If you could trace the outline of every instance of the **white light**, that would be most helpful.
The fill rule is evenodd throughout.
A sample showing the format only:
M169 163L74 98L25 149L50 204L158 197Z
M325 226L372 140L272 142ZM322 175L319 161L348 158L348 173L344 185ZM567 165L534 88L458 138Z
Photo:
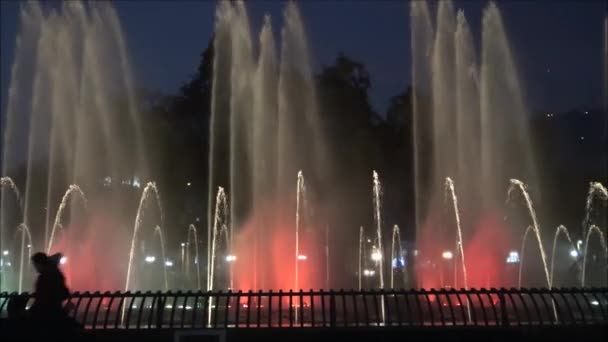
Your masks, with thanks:
M578 256L579 255L577 250L575 249L571 249L569 253L571 257L576 259Z
M186 186L187 185L189 188L191 186L191 182L187 182Z
M577 250L580 250L582 246L583 242L582 240L577 240L576 246Z
M237 259L235 255L227 255L226 257L226 261L229 262L233 262L237 260L235 259Z
M67 258L66 256L62 256L60 259L60 264L63 265L67 263Z
M170 260L166 260L165 262L165 266L170 267L174 266L173 265L173 262Z
M10 267L11 266L11 262L7 262L7 266Z
M297 260L307 260L307 256L305 255L298 255L297 258Z
M586 137L582 136L581 135L580 140L584 140L585 138Z
M595 306L599 306L599 302L596 300L594 300L590 302L590 304Z
M9 252L8 250L4 250L2 254L5 256L6 256L10 253Z
M511 251L509 254L509 255L506 260L506 262L510 264L514 263L518 263L520 261L519 254L517 251Z
M442 253L442 257L445 259L452 259L453 257L453 255L451 251L445 251Z
M181 243L181 247L185 247L186 244L183 242Z
M374 261L380 261L382 258L382 254L378 251L374 251L371 255L371 259Z
M164 307L167 309L172 309L172 305L170 304L169 304Z
M589 112L587 111L585 111L584 114L589 114Z
M28 244L27 247L28 249L31 248L31 244Z
M414 256L417 256L419 252L418 251L416 248L413 253Z
M141 187L141 183L139 178L136 176L135 176L132 183L133 187L139 188Z
M375 273L375 271L373 270L366 269L363 271L363 275L367 277L373 276Z
M156 258L154 257L156 256L146 256L145 258L145 262L148 263L154 263Z

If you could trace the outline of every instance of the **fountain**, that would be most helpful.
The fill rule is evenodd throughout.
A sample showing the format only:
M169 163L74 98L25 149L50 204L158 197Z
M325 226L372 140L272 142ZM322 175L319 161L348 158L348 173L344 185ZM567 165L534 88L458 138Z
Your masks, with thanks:
M358 263L358 290L362 290L363 263L364 253L364 228L362 225L359 230L359 242Z
M190 257L189 259L190 251L190 247L194 241L195 251L195 257L194 262L196 266L197 289L201 290L200 269L199 263L200 263L198 240L198 235L197 230L194 224L190 224L188 227L187 239L186 246L187 250L186 259L186 266L185 270L186 276L189 276L190 264ZM193 236L193 240L191 239Z
M392 233L391 257L391 263L396 262L396 265L400 265L401 259L403 255L403 250L401 244L401 240L400 231L398 225L394 225ZM394 283L394 270L391 266L390 284L390 288L393 289L395 288ZM397 249L394 247L398 247ZM397 251L397 253L394 252Z
M266 14L256 40L244 1L221 1L217 5L213 46L213 77L209 129L207 226L196 224L207 232L207 249L200 251L197 227L190 223L182 250L182 272L194 287L191 265L193 252L196 271L196 289L202 289L200 262L206 262L206 290L306 289L330 284L330 223L333 237L342 232L332 216L331 160L320 115L309 49L302 16L295 2L288 2L283 13L280 44L275 44L272 18ZM26 246L40 246L48 252L63 247L59 242L86 250L68 231L107 233L106 226L121 230L112 241L130 243L128 247L112 246L127 268L116 272L127 291L139 289L137 250L149 235L158 240L163 265L162 288L179 287L167 271L167 257L171 252L171 221L166 223L158 187L151 180L141 135L142 128L126 46L116 12L110 4L71 2L46 10L43 4L29 2L23 6L7 103L2 175L9 175L22 162L26 167L22 194L11 177L2 176L1 187L12 192L19 206L18 225L14 236L21 239L18 290L22 291ZM486 263L497 246L488 246L489 239L498 244L520 236L520 228L508 226L503 219L505 185L509 185L507 205L521 194L528 215L521 244L518 283L521 287L526 243L532 236L539 248L547 286L554 286L557 242L563 234L571 246L573 237L563 224L554 231L550 266L543 245L540 223L532 203L537 194L526 186L539 184L527 127L528 118L517 70L500 11L493 2L483 11L480 40L475 38L463 11L455 9L451 1L440 1L433 16L426 1L412 1L411 16L416 237L419 263L428 262L429 267L418 274L421 286L445 286L445 282L425 282L424 272L437 273L437 261L454 263L454 286L475 287L481 283L474 275L491 271L504 273L504 256ZM372 171L372 212L368 217L374 233L368 241L363 226L359 228L358 266L352 257L344 272L352 277L357 266L359 290L368 285L385 291L385 236L392 225L391 262L402 257L401 235L410 227L393 221L391 212L383 213L381 175ZM582 239L584 244L579 256L583 259L581 285L588 283L589 242L598 237L605 254L606 236L594 218L597 200L608 200L608 191L600 182L591 182L586 200ZM70 204L77 199L83 203L88 221L73 229L68 225ZM144 183L136 212L120 213L129 198L116 188L124 186L138 195ZM2 192L2 238L18 224L5 221L6 194ZM449 256L442 260L435 250L450 245ZM46 171L45 177L35 177L39 159ZM86 243L109 247L85 233ZM124 229L118 221L123 215L134 225ZM399 286L391 266L389 287ZM159 217L147 213L152 200ZM331 275L335 283L350 278ZM50 210L62 194L56 213ZM380 303L384 322L385 302ZM295 307L305 305L296 298ZM150 227L153 234L142 235ZM97 217L99 225L89 223Z
M453 182L451 178L447 177L445 182L446 200L450 198L453 206L453 210L456 224L457 234L456 249L460 258L463 277L464 288L468 289L467 273L464 253L460 215L458 204L458 199L456 195ZM454 286L457 289L457 267L455 267Z
M208 279L207 290L211 292L214 288L214 281L216 262L218 250L218 245L221 241L220 240L223 236L226 247L225 247L228 254L226 261L233 262L234 255L232 253L232 235L231 224L229 221L229 217L228 204L225 192L223 188L219 187L216 195L214 217L214 223L212 227L211 256L208 266ZM234 284L233 282L232 265L230 265L229 278L229 288L233 288Z
M554 275L555 255L558 238L561 232L565 236L570 245L574 251L575 246L571 238L567 228L563 225L559 225L556 229L554 236L551 255L550 281L549 287L554 287ZM521 276L520 274L519 286L521 286ZM523 245L522 250L523 252ZM520 269L521 270L521 266Z
M140 198L139 204L136 215L130 247L125 287L125 291L131 290L130 286L131 276L134 258L136 243L147 206L148 200L152 194L160 215L160 226L162 226L164 221L160 196L158 190L154 182L149 182L145 187ZM162 244L160 249L163 249ZM165 261L163 260L163 266Z
M57 229L61 229L63 226L61 223L62 215L68 203L68 201L71 197L73 193L80 198L86 211L87 201L85 196L83 192L78 185L72 184L65 193L61 201L56 213L50 236L48 240L48 244L46 248L46 252L50 253L53 246L54 239Z
M157 235L160 243L161 255L162 259L161 262L161 266L163 270L163 282L164 290L167 291L169 290L169 285L168 281L166 261L167 261L165 250L165 245L162 230L160 226L156 226L154 230L155 235Z
M589 240L590 236L594 233L598 235L598 238L604 253L605 262L608 262L608 245L606 241L606 238L598 226L592 225L589 229L585 237L584 243L583 254L583 262L581 278L581 287L585 287L586 277L587 260Z
M511 186L508 192L508 201L510 200L513 192L516 191L520 191L524 198L528 212L532 221L532 225L527 227L522 240L522 247L519 277L518 286L521 287L521 264L523 264L524 256L524 248L527 236L530 229L534 232L536 241L538 245L545 275L547 286L551 287L551 278L550 276L545 253L540 233L540 229L534 208L532 202L523 182L516 179L511 179Z

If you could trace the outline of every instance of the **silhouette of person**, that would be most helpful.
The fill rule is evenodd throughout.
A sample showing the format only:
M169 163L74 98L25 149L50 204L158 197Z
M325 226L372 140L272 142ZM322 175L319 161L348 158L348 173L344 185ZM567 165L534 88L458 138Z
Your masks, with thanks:
M67 313L63 307L63 301L69 297L69 291L65 283L65 278L59 267L59 263L62 256L60 253L48 257L45 253L40 252L35 254L31 258L32 262L36 270L39 274L35 284L34 302L32 306L29 310L30 317L35 320L46 323L55 322L63 320L67 320Z

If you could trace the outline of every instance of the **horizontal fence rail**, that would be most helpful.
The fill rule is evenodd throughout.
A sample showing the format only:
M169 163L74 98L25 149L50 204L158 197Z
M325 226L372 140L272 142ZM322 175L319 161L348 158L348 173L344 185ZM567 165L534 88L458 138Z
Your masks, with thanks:
M557 289L502 289L380 290L299 291L235 292L117 292L73 293L65 303L65 307L70 316L89 329L228 328L358 327L483 326L542 326L608 324L608 288L561 288ZM28 308L34 302L34 294L0 293L0 316L4 319L9 316L9 302L20 303Z

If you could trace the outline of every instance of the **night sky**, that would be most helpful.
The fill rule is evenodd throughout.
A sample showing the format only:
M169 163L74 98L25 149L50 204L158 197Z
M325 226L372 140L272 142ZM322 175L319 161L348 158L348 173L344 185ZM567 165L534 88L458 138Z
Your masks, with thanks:
M510 1L498 1L517 61L525 89L527 103L532 110L553 111L557 112L583 106L599 106L601 102L601 81L603 20L606 13L605 1ZM301 1L300 6L308 32L316 69L332 63L337 53L341 51L366 65L372 77L371 101L375 109L383 114L390 97L404 90L410 82L410 55L409 4L405 1ZM213 30L215 1L122 1L115 2L126 36L136 77L140 86L173 94L195 70L202 51L207 45ZM6 99L16 35L18 30L20 1L1 0L1 48L0 57L2 113L6 110ZM276 37L279 30L284 3L279 1L250 1L248 8L255 39L265 12L272 16ZM469 1L455 1L455 7L464 9L477 40L480 35L481 12L487 1Z

